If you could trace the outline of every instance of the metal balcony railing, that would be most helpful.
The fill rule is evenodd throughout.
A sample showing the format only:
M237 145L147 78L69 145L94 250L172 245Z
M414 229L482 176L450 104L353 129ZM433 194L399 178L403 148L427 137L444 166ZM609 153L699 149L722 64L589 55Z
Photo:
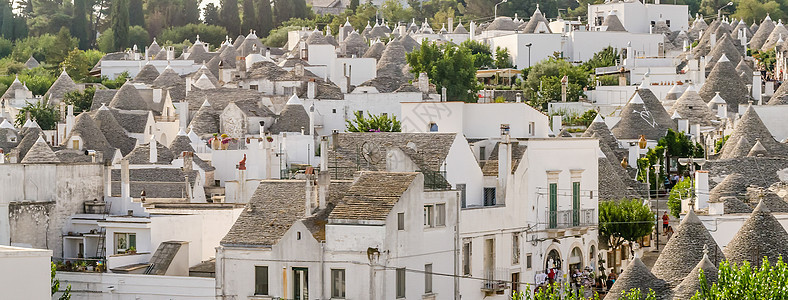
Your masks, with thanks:
M482 288L483 291L492 291L490 292L506 290L507 284L509 273L508 269L500 268L496 268L492 269L484 270L484 280Z
M547 227L549 229L558 229L593 226L597 224L596 211L595 209L580 209L578 210L567 210L549 211L546 213Z

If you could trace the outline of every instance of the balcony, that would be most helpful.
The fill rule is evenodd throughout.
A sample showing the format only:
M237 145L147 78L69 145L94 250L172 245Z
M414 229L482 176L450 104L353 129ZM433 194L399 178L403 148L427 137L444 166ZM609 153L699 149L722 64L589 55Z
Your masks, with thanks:
M597 217L595 209L583 209L579 210L568 210L550 211L546 212L547 229L565 229L589 227L597 225Z
M489 269L484 271L484 279L481 291L487 295L498 294L502 294L507 287L507 283L509 279L509 271L504 268L495 268L493 269Z

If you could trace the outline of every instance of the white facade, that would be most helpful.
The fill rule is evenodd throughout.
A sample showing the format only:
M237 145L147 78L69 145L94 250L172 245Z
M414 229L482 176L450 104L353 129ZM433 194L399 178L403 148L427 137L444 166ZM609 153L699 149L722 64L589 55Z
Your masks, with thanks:
M160 276L129 274L57 272L57 277L61 283L61 288L70 284L72 288L71 294L73 299L96 300L135 300L139 299L162 300L168 300L215 299L215 280L211 278L175 276Z
M654 22L661 20L665 20L671 31L689 30L689 14L687 5L680 5L660 4L658 0L653 4L645 4L639 1L620 1L601 4L589 5L587 19L592 27L601 25L605 17L614 12L626 29L627 31L635 33L650 33Z
M509 135L513 138L546 138L549 133L549 121L547 116L525 103L474 103L452 102L411 102L402 104L402 132L429 132L437 126L437 132L456 132L464 134L468 138L493 138L500 137L502 124L509 124Z
M5 246L0 246L0 270L4 270L0 275L0 287L3 299L26 299L37 300L52 299L50 292L50 271L52 252L51 250L46 250ZM61 282L61 288L66 287Z
M663 35L657 34L627 32L605 31L573 31L568 34L566 45L564 49L564 56L575 62L583 62L589 60L596 53L609 46L619 50L626 48L630 45L635 57L656 57L661 55L660 49L664 39Z
M488 43L493 51L498 47L508 49L512 62L517 68L522 69L527 68L553 56L554 52L562 52L568 40L563 35L558 33L552 34L545 33L541 34L530 34L510 32L504 35L498 35L487 39ZM532 47L526 47L529 43Z
M202 64L195 64L193 60L174 60L105 60L101 61L101 76L105 76L112 80L124 72L128 72L129 76L133 78L137 75L146 64L151 64L155 66L159 73L163 72L167 66L171 67L174 71L180 75L190 74L198 70Z

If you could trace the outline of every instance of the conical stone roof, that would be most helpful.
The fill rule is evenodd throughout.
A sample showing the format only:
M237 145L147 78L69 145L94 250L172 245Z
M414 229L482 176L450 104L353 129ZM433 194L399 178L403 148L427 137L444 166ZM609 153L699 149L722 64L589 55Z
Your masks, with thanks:
M278 134L282 132L300 132L304 129L305 134L312 134L309 132L310 126L310 121L308 113L296 95L292 95L285 107L280 113L275 122L269 129L273 134Z
M150 110L146 101L142 98L137 90L132 83L128 82L123 84L116 94L113 97L109 105L112 108L123 110Z
M94 122L101 131L108 142L113 147L119 149L124 156L133 150L136 144L136 139L128 136L126 131L118 122L114 115L106 106L102 106L93 116Z
M48 102L53 104L58 103L62 100L65 94L72 91L77 91L78 87L69 75L68 75L64 69L59 76L49 89L44 96Z
M171 87L175 85L183 83L183 79L169 66L151 83L155 87L160 87L162 88L167 87Z
M591 137L595 134L597 134L600 140L600 144L604 143L611 149L616 149L620 147L616 139L611 132L609 128L598 113L593 121L582 135L582 137Z
M754 49L761 49L764 44L776 26L772 20L767 16L764 20L758 27L757 31L753 35L749 42L749 48Z
M21 161L21 163L25 164L44 163L59 163L60 161L57 157L55 153L51 148L46 142L40 134L36 141Z
M640 135L645 135L646 138L652 140L658 140L665 136L668 129L676 130L676 124L671 118L655 95L648 89L640 88L635 92L633 96L621 111L620 115L621 119L611 130L612 134L619 140L626 139L639 139Z
M706 81L698 92L705 102L709 102L719 91L721 97L728 102L728 111L732 113L738 112L739 104L746 103L750 99L748 90L736 71L734 66L724 54L714 66Z
M398 39L408 53L412 52L415 49L420 47L420 45L414 38L409 35L405 35Z
M703 31L703 35L698 38L698 43L692 50L693 55L696 57L706 56L711 50L711 44L710 39L712 34L715 34L718 40L720 35L716 35L717 30L720 25L720 20L716 20L711 22L708 26L708 28Z
M763 202L763 204L770 211L774 213L783 213L788 212L788 202L784 201L781 197L774 192L767 188L751 185L746 188L746 198L748 201L748 203L754 204Z
M363 55L364 58L374 58L379 61L382 55L382 54L386 47L382 42L378 41L377 41L371 45L366 51Z
M766 51L770 50L776 46L779 39L781 38L783 39L788 38L788 30L780 21L774 28L770 34L761 47L761 51Z
M701 124L701 126L711 126L712 124L711 120L716 120L716 115L706 104L695 89L691 85L677 100L667 112L672 115L673 113L678 112L681 117L688 120L690 124Z
M607 16L603 22L602 26L606 26L605 32L606 31L623 31L621 32L627 31L621 22L619 18L614 14L612 13Z
M151 64L146 64L134 78L134 82L144 83L149 85L153 83L153 82L160 74L156 68Z
M513 31L517 29L517 25L511 18L504 16L499 16L485 29L488 31L496 30L503 31Z
M725 252L725 257L732 263L741 264L748 260L753 266L759 266L765 256L772 262L776 262L779 256L788 257L788 234L783 227L761 201L726 247Z
M717 282L718 276L718 270L715 263L711 261L705 249L704 254L702 259L695 267L674 290L673 297L674 300L684 300L692 298L701 288L700 279L701 270L704 275L709 285Z
M16 147L19 151L19 158L22 159L35 143L39 137L44 132L38 127L34 127L28 129Z
M540 23L544 23L545 27L550 23L541 12L538 7L537 7L528 22L522 25L517 29L523 33L534 33L538 27ZM548 31L549 33L549 26Z
M189 127L194 133L203 138L208 137L216 133L219 133L219 123L218 118L219 114L211 107L207 100L206 100L197 112L190 122Z
M345 56L351 57L354 55L357 57L362 57L366 52L368 48L367 44L364 39L364 38L360 36L357 32L353 32L347 36L343 42L343 46L345 51Z
M722 38L718 40L715 46L707 56L706 70L712 70L717 61L721 58L723 54L732 62L737 62L742 60L742 56L739 51L733 43L729 35L725 34Z
M733 148L740 138L745 137L751 143L757 140L766 148L770 156L786 156L786 150L784 145L777 142L766 127L752 106L749 106L745 112L737 122L735 127L729 138L723 146L722 150L722 157L730 158L729 151L733 151ZM746 154L751 148L748 147Z
M745 85L752 82L753 72L752 68L749 65L746 61L742 58L739 62L736 67L736 71L740 74L744 73L745 74L739 76L742 78L742 82L746 84Z
M191 141L186 133L180 132L176 137L170 144L169 148L177 158L184 152L193 152L195 151L191 144Z
M770 99L767 103L767 105L788 105L788 84L784 83L779 86Z
M640 258L636 257L627 266L613 285L604 299L607 300L615 300L622 299L623 292L628 292L634 289L639 289L642 295L648 294L650 290L654 290L657 300L671 299L672 292L669 285L664 281L658 278L653 274L649 270L641 260Z
M709 249L711 260L716 263L724 261L725 257L722 251L697 215L691 210L684 218L676 229L675 233L665 246L660 254L651 271L655 276L667 282L672 286L677 286L691 272L698 262L704 258L703 249Z
M77 115L74 120L75 124L65 141L69 141L74 135L78 135L82 141L82 148L97 151L101 151L105 160L111 160L115 152L115 148L111 146L99 128L91 117L86 113L82 113Z
M745 137L741 137L735 141L731 141L730 138L726 141L726 145L728 142L735 143L735 147L728 148L728 151L721 153L719 159L729 159L745 157L747 156L753 144Z
M755 144L750 151L749 151L747 156L754 157L768 156L769 154L765 147L760 142L760 140L757 140Z

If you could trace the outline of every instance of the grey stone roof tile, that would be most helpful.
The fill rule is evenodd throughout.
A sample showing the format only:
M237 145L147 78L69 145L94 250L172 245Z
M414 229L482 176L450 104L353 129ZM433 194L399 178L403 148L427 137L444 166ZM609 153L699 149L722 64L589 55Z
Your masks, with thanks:
M713 262L718 263L725 260L725 256L714 239L694 212L690 211L684 218L676 229L675 233L660 254L651 271L654 275L675 287L681 283L689 273L690 274L697 264L697 262L702 260L704 255L703 250L706 249L710 250L709 257Z
M365 171L360 173L359 177L353 184L339 203L338 203L329 216L330 220L367 220L384 221L392 209L419 174L417 173L395 172L371 172Z
M738 112L739 104L747 103L750 98L748 90L744 83L741 80L740 73L737 72L734 65L729 61L724 61L721 58L714 66L706 81L701 88L699 92L700 95L707 104L719 91L721 97L728 103L728 111L732 113Z
M21 161L21 163L26 164L49 163L59 163L60 161L57 157L55 153L49 145L48 145L41 135L36 141Z
M636 257L627 266L613 285L604 299L607 300L614 300L623 299L622 292L628 292L633 289L639 289L642 295L649 294L649 289L654 291L657 300L662 300L671 299L672 292L668 283L658 278L653 274L649 270L641 260L642 259Z
M134 82L138 82L147 84L151 85L160 74L156 68L156 67L151 64L146 64L134 78Z
M150 143L142 144L138 145L127 155L123 158L128 160L130 164L135 165L147 165L152 164L169 165L175 158L175 156L171 150L157 141L150 141L156 143L157 162L150 162Z
M718 270L715 263L714 263L709 259L708 255L704 255L700 262L695 267L678 286L674 289L673 298L675 300L684 300L692 298L701 289L700 276L702 270L709 285L716 283L718 276Z
M93 115L94 121L112 147L120 149L122 155L126 155L133 150L136 144L136 139L128 136L126 131L118 122L111 110L105 107L96 111Z
M658 140L665 136L668 129L677 130L677 125L670 117L660 102L649 89L639 88L627 104L622 109L620 115L621 119L611 130L612 134L618 139L638 139L640 135L645 135L646 138L652 140Z
M132 83L128 82L123 84L123 85L113 97L112 101L109 103L109 107L114 108L120 110L148 110L150 109L147 103L141 96L137 90Z
M771 213L764 203L760 203L744 223L736 234L726 247L725 253L726 258L732 263L740 264L748 261L755 266L759 266L763 258L766 257L771 261L776 261L779 256L785 257L788 256L788 234L783 227Z

